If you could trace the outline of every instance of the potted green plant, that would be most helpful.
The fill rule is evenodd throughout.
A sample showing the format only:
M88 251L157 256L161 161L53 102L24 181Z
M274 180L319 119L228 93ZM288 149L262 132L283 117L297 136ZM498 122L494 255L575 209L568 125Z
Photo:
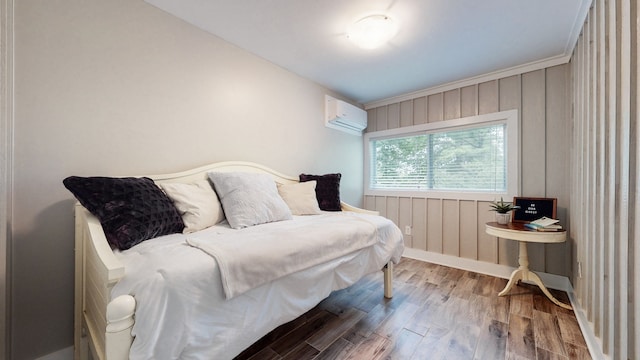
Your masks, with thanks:
M510 202L505 202L501 196L500 201L495 201L490 204L491 210L496 212L496 221L500 224L506 224L510 222L511 212L513 210L521 208Z

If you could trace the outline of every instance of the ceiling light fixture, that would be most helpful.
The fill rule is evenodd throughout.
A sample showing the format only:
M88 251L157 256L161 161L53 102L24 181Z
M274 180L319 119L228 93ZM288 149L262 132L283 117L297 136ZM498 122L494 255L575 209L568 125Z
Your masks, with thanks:
M356 45L364 49L374 49L384 44L392 38L394 37L398 30L397 24L388 15L371 15L357 21L347 29L347 37Z

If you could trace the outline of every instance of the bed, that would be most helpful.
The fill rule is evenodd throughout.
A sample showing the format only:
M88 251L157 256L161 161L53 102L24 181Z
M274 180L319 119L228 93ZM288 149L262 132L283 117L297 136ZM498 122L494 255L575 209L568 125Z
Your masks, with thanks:
M350 286L366 275L382 270L384 274L384 297L392 297L393 264L398 262L404 248L401 232L392 222L372 212L339 202L339 211L325 211L312 215L293 215L286 221L275 221L237 229L229 217L223 221L194 232L165 234L134 245L124 250L112 249L100 220L78 201L75 206L75 302L74 335L76 359L106 359L110 360L151 358L164 359L231 359L270 331L310 310L333 291ZM284 175L261 165L247 162L221 162L182 172L147 177L165 190L173 184L188 184L209 179L212 174L267 174L279 187L299 183L300 178ZM337 232L344 231L349 240L339 239L308 256L302 250L318 241L308 236L318 233L321 238L332 237L321 233L325 229ZM221 256L235 253L249 256L249 266L223 260ZM239 239L253 239L249 246L238 247ZM272 265L285 258L294 260L294 264ZM292 235L297 228L298 233L307 233L303 241ZM264 255L269 247L282 256ZM327 250L345 246L340 255ZM249 284L236 280L243 277L250 277ZM268 277L265 269L276 269ZM285 239L289 242L276 243L277 239Z

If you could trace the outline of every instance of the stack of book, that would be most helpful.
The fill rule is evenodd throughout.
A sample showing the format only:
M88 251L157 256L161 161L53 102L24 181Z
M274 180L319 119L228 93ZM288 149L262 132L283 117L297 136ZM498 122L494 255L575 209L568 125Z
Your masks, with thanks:
M536 220L529 223L524 224L524 226L530 229L540 231L558 231L562 230L562 225L558 224L559 220L546 217L541 218Z

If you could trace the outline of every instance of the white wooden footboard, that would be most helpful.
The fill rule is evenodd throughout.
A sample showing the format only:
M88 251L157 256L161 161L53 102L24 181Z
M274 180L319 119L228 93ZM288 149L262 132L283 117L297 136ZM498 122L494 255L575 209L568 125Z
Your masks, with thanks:
M133 339L131 332L133 326L136 301L132 296L124 295L110 301L111 290L125 274L124 267L114 254L107 241L99 220L78 203L75 207L75 293L74 316L74 356L75 360L92 358L102 360L124 360L129 358L129 352ZM261 172L271 174L277 183L288 183L297 182L296 178L283 175L260 165L242 162L227 162L214 164L179 173L154 176L149 176L157 182L192 182L196 179L205 179L208 171L232 171ZM383 269L384 275L384 297L392 298L393 264L389 262ZM379 215L378 212L355 207L342 202L341 206L342 210Z

